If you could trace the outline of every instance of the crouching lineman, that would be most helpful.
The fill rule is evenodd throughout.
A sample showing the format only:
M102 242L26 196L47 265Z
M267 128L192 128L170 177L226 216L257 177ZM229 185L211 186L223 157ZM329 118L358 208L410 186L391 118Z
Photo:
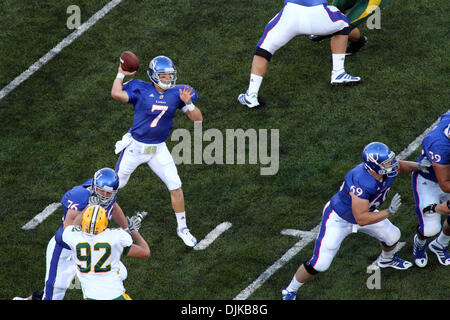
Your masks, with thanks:
M328 269L342 242L350 233L359 231L367 234L380 241L382 251L377 261L378 266L382 268L390 267L400 270L405 270L412 266L411 263L400 258L394 253L401 234L399 229L389 221L389 217L398 211L401 204L401 198L399 194L395 194L388 208L380 211L376 210L384 201L399 171L408 172L427 169L421 164L409 161L399 161L395 158L395 154L385 144L378 142L372 142L365 147L362 154L364 161L346 174L345 179L339 190L324 207L320 230L315 243L315 248L312 257L299 267L290 284L282 292L282 300L295 300L299 287L316 274Z
M80 281L84 298L88 300L132 300L125 292L123 284L124 277L122 273L126 270L120 260L121 255L143 259L147 259L150 255L150 248L138 231L144 216L137 214L128 220L129 226L127 231L121 228L113 229L107 228L109 220L105 209L97 204L89 207L83 213L81 221L81 228L75 221L75 225L65 226L62 239L71 249L72 258L77 267L77 275Z
M450 255L448 251L450 236L449 218L444 222L443 227L441 232L441 216L438 211L429 210L425 210L425 208L437 203L444 202L450 198L450 111L441 116L441 119L435 128L429 132L422 142L422 152L416 161L428 161L432 164L428 173L422 172L417 172L412 174L412 185L415 202L415 210L418 221L417 231L414 237L414 243L413 252L415 264L420 267L425 267L428 261L428 257L426 252L427 246L437 256L439 263L446 266L450 265ZM428 243L428 239L437 235L439 234L437 238Z

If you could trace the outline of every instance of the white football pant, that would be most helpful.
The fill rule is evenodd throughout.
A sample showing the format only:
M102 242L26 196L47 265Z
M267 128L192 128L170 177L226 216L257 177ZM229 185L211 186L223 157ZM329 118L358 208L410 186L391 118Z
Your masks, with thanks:
M52 237L48 244L46 252L46 267L45 286L43 300L63 300L66 291L70 286L76 274L76 266L74 262L71 258L72 253L70 249L66 249L56 243L55 237Z
M268 23L262 36L257 46L268 51L272 54L287 43L293 38L298 35L327 35L332 34L341 30L349 25L349 20L335 6L323 6L321 5L309 7L299 5L292 3L287 3L283 9Z
M418 220L418 230L424 237L431 237L439 233L441 229L441 221L442 215L435 213L430 213L424 214L422 209L434 203L438 204L447 200L450 199L450 194L443 192L438 183L425 178L416 172L413 172L412 177L413 192L416 205L415 210Z
M309 261L310 265L317 271L321 272L327 270L338 251L343 240L351 233L361 232L375 238L379 241L384 243L388 246L393 246L400 240L401 231L387 219L385 219L377 223L363 226L351 223L343 219L334 211L329 208L329 201L325 206L319 233L316 239L313 256Z
M147 163L150 168L165 184L169 190L174 190L180 188L182 184L178 174L177 169L172 156L167 147L165 142L153 145L141 143L133 139L131 143L123 150L116 165L116 169L119 179L119 188L125 187L131 175L140 164Z

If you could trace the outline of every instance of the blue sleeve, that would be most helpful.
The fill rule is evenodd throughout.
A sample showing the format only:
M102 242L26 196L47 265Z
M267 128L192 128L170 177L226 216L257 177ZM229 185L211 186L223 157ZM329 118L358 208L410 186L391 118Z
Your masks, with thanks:
M350 192L354 193L358 198L363 199L369 200L371 196L370 189L369 185L368 187L365 180L358 176L349 176L347 180L348 187Z
M123 90L126 91L129 97L129 99L128 103L132 104L134 105L137 101L137 100L139 93L139 89L137 85L138 83L139 82L134 79L123 84Z
M90 194L89 190L86 189L82 187L75 187L66 193L63 197L61 201L62 204L66 213L67 209L71 209L81 211L87 206L89 199Z

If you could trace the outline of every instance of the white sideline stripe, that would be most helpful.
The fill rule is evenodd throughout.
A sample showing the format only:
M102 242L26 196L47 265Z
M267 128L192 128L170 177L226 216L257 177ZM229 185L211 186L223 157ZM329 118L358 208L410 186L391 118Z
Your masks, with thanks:
M35 228L41 223L49 216L61 206L61 203L53 203L49 205L42 211L42 212L38 214L32 219L23 226L22 227L23 230L30 230Z
M124 0L113 0L107 4L100 10L96 13L87 21L81 25L78 29L73 32L31 66L7 85L0 91L0 100L2 99L23 82L48 62L76 39L97 22L102 18L111 10L118 4Z
M307 240L310 238L306 235L313 232L317 233L320 228L320 224L309 232L301 231L293 229L285 229L281 232L283 235L300 236L306 236L306 238L299 241L291 248L277 261L262 274L251 284L237 295L233 300L245 300L279 269L291 259L312 240ZM405 159L413 153L421 143L424 138L436 125L440 119L440 115L439 118L400 153L397 158L401 160ZM400 242L395 250L398 251L406 244L404 242ZM371 264L373 268L376 261Z
M232 225L230 222L224 222L220 224L214 229L209 233L208 233L204 239L199 242L195 247L194 245L194 250L203 250L205 249L216 239L224 232L229 229Z
M258 277L255 281L246 288L239 293L233 300L245 300L278 270L282 267L293 257L312 241L314 240L320 228L320 224L308 232L296 230L292 232L284 230L281 233L285 235L300 236L303 238L296 243L278 260ZM288 230L293 230L291 229L286 229Z

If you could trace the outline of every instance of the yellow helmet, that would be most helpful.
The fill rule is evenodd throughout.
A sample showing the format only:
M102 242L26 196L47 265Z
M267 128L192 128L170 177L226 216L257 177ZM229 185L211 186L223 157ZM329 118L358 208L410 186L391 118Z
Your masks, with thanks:
M107 214L105 209L99 205L92 205L87 207L82 216L82 220L81 225L83 232L93 235L98 234L104 231L107 227L109 221L108 220Z

